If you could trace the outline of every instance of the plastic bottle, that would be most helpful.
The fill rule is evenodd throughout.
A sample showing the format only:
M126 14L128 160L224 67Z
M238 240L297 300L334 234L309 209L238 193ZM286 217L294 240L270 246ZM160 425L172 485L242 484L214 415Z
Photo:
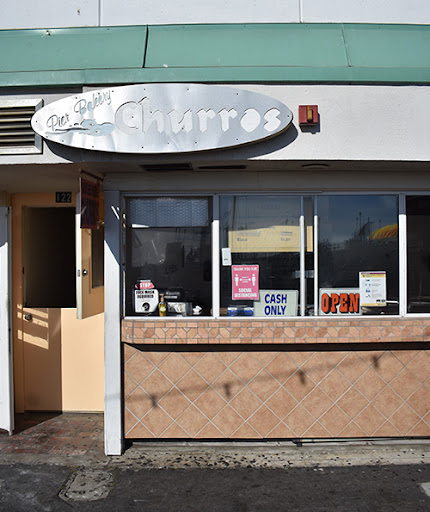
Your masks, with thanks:
M159 316L166 316L166 305L164 301L164 294L160 294L160 301L158 306L159 310Z

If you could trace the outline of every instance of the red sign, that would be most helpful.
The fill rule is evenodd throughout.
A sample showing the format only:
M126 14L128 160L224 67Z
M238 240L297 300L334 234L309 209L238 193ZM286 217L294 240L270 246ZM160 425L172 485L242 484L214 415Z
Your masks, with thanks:
M331 313L334 314L355 314L359 313L360 295L359 293L323 293L321 296L321 311L325 314Z
M259 265L232 265L232 300L259 300Z

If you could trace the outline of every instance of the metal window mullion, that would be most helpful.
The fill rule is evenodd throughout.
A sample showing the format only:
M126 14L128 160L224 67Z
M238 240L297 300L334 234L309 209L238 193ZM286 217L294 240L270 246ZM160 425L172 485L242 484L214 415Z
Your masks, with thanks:
M405 316L407 313L407 228L406 205L406 198L405 194L400 194L399 197L399 312L400 316Z
M213 204L212 209L213 213L212 226L212 316L219 317L220 313L220 231L219 208L219 196L216 194L213 198Z
M300 316L305 316L306 310L306 290L305 267L305 229L304 206L304 198L305 197L301 196L300 207Z
M318 316L319 300L319 292L318 288L319 284L318 259L318 221L317 200L317 196L314 199L314 204L313 241L314 263L314 316Z

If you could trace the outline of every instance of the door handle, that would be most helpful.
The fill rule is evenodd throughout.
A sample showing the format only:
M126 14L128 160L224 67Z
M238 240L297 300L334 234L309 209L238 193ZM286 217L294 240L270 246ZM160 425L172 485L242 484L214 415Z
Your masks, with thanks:
M28 321L32 321L33 318L31 313L27 313L24 315L24 319Z

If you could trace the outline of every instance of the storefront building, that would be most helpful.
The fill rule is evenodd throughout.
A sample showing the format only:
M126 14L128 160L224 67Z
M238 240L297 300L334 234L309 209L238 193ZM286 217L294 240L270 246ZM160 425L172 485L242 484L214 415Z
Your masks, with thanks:
M12 383L16 410L100 410L100 386L104 374L105 453L121 454L126 439L271 439L409 437L430 436L430 245L426 237L430 211L430 109L429 10L424 7L413 21L400 9L388 25L380 12L362 22L352 11L342 19L321 19L312 3L303 2L310 19L267 19L254 12L254 22L203 24L192 18L185 25L165 24L1 31L0 39L9 50L1 62L0 114L6 119L0 144L0 181L4 194L0 227L3 318L13 313L2 326L2 354L15 353L6 357L1 387L1 427L11 431ZM83 191L79 179L99 187L105 210L93 228L81 229ZM35 366L56 368L61 397L52 396L52 381L44 380L30 365L58 338L54 359ZM25 110L32 120L20 125Z

